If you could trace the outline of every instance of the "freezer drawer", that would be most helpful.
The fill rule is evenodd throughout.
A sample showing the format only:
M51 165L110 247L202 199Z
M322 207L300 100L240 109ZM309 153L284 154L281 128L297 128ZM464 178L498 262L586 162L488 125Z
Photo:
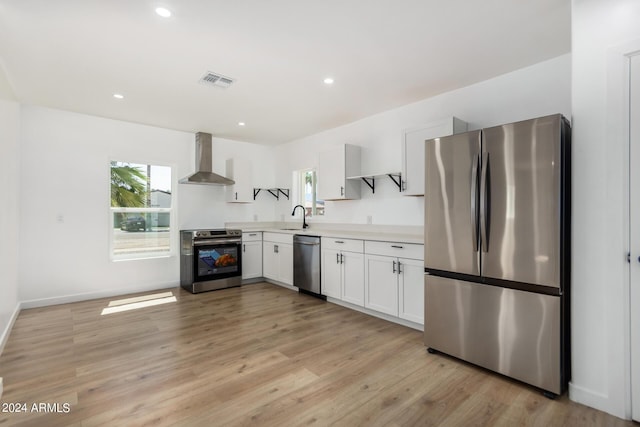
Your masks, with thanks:
M426 346L439 351L519 380L556 394L561 394L564 388L562 371L561 334L561 297L540 294L426 275L425 280L425 319L424 338Z

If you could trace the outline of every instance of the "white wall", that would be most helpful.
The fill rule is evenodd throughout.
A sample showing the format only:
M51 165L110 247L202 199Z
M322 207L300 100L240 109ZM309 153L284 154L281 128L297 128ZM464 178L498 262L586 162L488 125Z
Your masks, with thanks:
M179 283L179 256L146 260L111 262L109 254L109 160L117 160L174 166L174 193L178 201L178 228L217 227L231 220L252 220L254 213L266 220L272 220L274 205L265 203L231 206L224 202L223 187L175 184L177 180L193 172L195 168L195 139L193 134L39 107L24 106L22 110L21 133L20 198L21 217L20 226L19 297L23 301L37 300L36 305L174 286ZM214 171L224 173L226 156L231 157L239 151L245 157L264 159L265 163L256 166L256 170L269 177L273 177L273 166L268 148L249 143L236 143L214 138Z
M628 288L626 253L628 248L628 235L625 229L626 182L625 163L628 158L622 116L624 112L624 96L615 97L609 84L610 79L623 80L623 69L610 69L613 52L618 50L618 46L636 40L636 49L640 49L640 27L637 22L640 15L640 3L634 0L573 0L572 5L572 60L573 163L572 320L572 382L569 395L573 399L621 417L630 417L629 407Z
M9 330L18 306L18 245L19 205L18 201L19 187L18 165L19 161L19 143L20 110L19 104L10 100L2 99L4 94L0 94L0 183L2 183L2 207L0 211L0 261L0 351L1 353L4 341L8 336ZM3 77L0 69L0 81Z
M276 180L282 185L291 186L291 170L317 167L318 153L328 147L344 143L351 143L362 147L362 173L399 172L401 168L401 130L451 116L455 116L467 122L470 130L559 112L570 118L571 104L571 58L569 54L470 86L372 116L347 125L310 136L277 147L278 170ZM376 191L374 195L363 182L361 200L327 202L325 221L366 223L367 216L371 215L374 224L423 226L424 199L420 197L404 197L390 179L376 180ZM279 205L280 209L276 214L278 218L290 219L290 205Z
M273 221L276 205L284 203L260 192L254 203L225 203L225 192L232 187L216 187L196 185L182 185L180 203L181 209L186 205L189 210L187 214L181 215L182 220L181 229L198 228L224 227L225 222ZM275 164L275 154L272 147L250 143L230 140L213 137L213 168L214 172L224 175L226 171L226 160L230 158L241 158L248 159L253 166L253 172L252 181L255 188L270 188L274 186ZM195 165L192 160L189 167L189 171L193 170ZM193 145L189 145L193 151Z

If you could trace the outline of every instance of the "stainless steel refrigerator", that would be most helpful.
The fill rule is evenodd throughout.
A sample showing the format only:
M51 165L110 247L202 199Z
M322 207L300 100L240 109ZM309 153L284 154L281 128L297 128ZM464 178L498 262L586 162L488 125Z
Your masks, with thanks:
M570 126L562 115L553 115L426 141L425 188L425 313L424 341L430 352L438 351L500 373L540 388L549 398L563 393L569 378L569 334L570 168Z

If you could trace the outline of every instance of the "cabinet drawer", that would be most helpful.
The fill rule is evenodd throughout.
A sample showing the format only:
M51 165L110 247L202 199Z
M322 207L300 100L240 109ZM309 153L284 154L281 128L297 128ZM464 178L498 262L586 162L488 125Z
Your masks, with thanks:
M365 241L365 253L403 258L422 260L424 259L424 245L398 242Z
M327 249L340 250L352 252L357 252L362 253L364 248L364 242L361 240L347 239L327 237L321 237L321 244L323 249Z
M242 237L242 241L245 242L258 241L262 241L262 232L243 232Z
M293 244L293 234L282 233L264 232L263 235L263 241L268 242L282 243L289 244Z

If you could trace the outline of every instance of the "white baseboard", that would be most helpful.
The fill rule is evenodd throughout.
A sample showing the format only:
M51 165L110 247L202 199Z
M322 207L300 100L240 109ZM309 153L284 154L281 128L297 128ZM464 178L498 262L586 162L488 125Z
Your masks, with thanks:
M298 292L298 288L291 285L286 284L275 280L264 278L263 281L288 289L293 291Z
M603 411L620 418L625 418L625 414L620 414L612 412L610 399L608 395L593 391L574 384L570 381L569 386L569 397L572 401Z
M22 307L21 303L18 302L11 317L10 318L8 323L5 328L0 337L0 356L2 353L5 345L8 339L14 324L19 314Z
M170 282L168 283L158 284L135 287L127 288L117 288L100 291L75 294L57 297L38 299L24 301L20 304L22 309L34 308L55 305L70 303L89 300L130 294L135 293L159 290L181 286L176 282Z
M424 329L423 325L397 317L365 308L363 307L330 297L327 297L327 301L362 313L376 317L411 328L416 330L423 331Z

